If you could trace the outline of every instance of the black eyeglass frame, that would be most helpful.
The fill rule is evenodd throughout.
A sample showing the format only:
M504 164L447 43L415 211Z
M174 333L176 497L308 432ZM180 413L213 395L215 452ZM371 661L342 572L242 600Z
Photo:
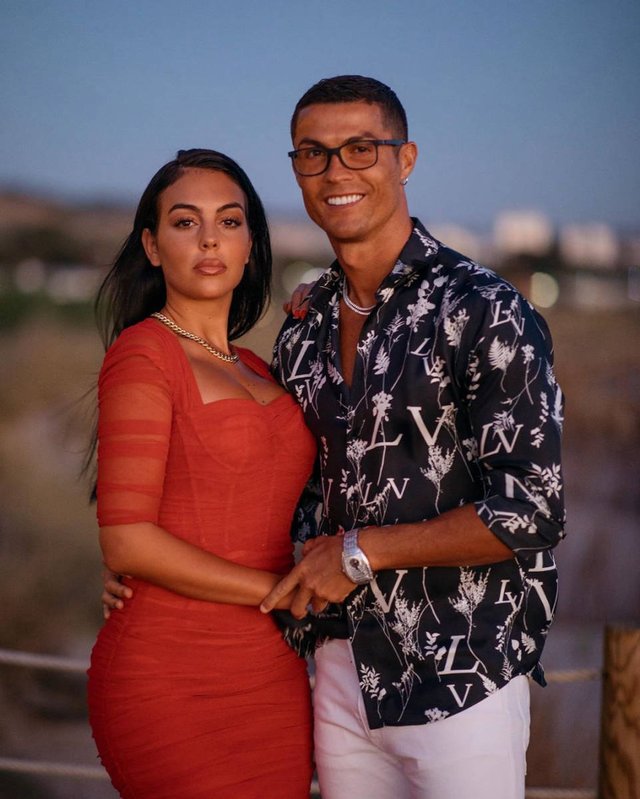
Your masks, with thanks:
M294 150L288 152L288 157L291 158L294 171L299 175L303 177L317 176L327 171L330 165L332 156L336 155L343 166L348 169L358 171L368 169L376 165L379 157L378 146L401 146L407 143L407 140L395 139L386 139L382 140L370 139L356 139L345 143L337 147L330 148L319 145L304 147ZM341 150L345 147L360 143L373 144L375 147L375 159L372 164L361 167L352 167L345 163L341 154ZM301 173L296 167L296 159L299 153L309 150L315 150L315 149L324 151L328 157L324 168L319 171L310 174L306 173Z

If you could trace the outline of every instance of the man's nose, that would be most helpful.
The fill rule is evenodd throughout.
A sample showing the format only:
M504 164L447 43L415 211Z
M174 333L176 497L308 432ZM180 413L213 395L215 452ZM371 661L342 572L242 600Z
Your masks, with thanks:
M351 171L346 167L344 165L340 159L338 153L333 152L328 155L329 158L327 168L325 172L326 177L332 178L336 177L340 177Z

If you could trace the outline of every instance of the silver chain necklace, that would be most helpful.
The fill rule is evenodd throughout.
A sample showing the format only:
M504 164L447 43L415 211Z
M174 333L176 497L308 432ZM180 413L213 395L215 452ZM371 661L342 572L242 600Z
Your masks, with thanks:
M368 316L372 310L376 307L377 303L375 303L369 306L361 306L352 301L348 294L348 292L346 276L343 277L342 293L342 297L347 307L358 315Z
M199 344L215 357L225 362L231 363L235 363L239 360L239 356L235 353L227 354L218 350L211 345L204 339L191 332L187 331L180 327L172 320L160 312L155 312L150 315L157 319L178 335L195 342Z

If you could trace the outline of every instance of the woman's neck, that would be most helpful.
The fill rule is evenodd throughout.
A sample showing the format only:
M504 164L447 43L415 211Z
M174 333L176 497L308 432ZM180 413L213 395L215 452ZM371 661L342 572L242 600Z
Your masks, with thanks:
M220 303L213 302L191 303L174 299L168 297L162 312L169 317L180 327L202 338L222 351L227 351L229 346L228 339L228 326L230 302Z

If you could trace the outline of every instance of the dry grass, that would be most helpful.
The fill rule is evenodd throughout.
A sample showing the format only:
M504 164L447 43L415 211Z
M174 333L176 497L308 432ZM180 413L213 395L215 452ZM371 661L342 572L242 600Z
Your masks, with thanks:
M557 311L547 316L553 334L556 354L556 371L567 399L565 432L569 445L577 444L584 436L603 437L612 447L631 448L640 444L640 309L634 308L626 311L582 312Z

